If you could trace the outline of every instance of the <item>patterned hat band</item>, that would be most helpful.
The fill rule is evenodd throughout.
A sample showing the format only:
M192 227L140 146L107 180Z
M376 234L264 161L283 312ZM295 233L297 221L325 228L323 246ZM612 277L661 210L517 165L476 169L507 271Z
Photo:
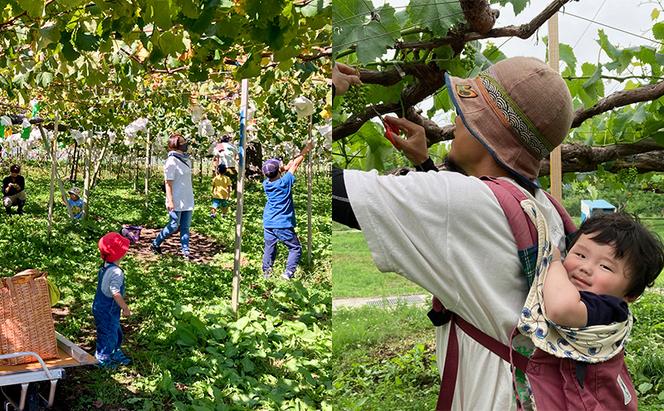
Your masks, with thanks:
M539 159L547 157L551 151L555 148L538 130L500 84L486 72L479 73L477 84L482 90L490 103L493 103L493 109L498 115L502 114L503 120L505 120L513 132L519 139L525 148L534 156Z

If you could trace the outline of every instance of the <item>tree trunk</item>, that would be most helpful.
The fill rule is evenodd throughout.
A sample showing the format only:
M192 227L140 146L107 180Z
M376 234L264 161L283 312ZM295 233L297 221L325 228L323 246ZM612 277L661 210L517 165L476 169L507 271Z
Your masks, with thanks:
M84 201L83 219L87 221L88 215L90 198L89 197L91 181L92 176L91 173L92 151L92 130L88 130L87 135L85 141L85 153L84 176L83 203Z
M262 178L262 173L261 169L263 160L262 145L257 141L253 141L246 144L245 150L246 160L246 167L245 174L247 178Z
M146 143L145 150L146 154L145 161L145 172L144 187L145 205L146 210L149 205L149 190L150 168L150 160L151 148L150 133L149 128L146 132Z

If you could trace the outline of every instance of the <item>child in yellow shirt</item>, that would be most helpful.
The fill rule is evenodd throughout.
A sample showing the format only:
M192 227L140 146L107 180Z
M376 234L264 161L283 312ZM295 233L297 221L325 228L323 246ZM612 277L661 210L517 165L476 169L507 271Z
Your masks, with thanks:
M219 164L216 171L217 173L212 181L212 203L210 213L210 218L216 218L217 208L222 207L222 215L226 214L228 210L229 200L231 196L232 188L232 183L230 177L226 173L226 164Z

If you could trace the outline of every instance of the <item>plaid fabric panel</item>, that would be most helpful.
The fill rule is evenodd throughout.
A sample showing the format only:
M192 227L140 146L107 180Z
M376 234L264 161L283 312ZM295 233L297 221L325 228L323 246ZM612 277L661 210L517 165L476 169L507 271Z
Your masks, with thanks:
M537 244L536 244L526 249L518 250L518 256L523 268L523 273L527 281L528 288L530 288L534 280L536 274L537 264L537 250L538 252Z

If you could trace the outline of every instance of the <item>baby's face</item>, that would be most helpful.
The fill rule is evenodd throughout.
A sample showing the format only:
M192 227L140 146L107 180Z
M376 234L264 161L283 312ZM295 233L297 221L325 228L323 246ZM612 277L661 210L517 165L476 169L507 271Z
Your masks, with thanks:
M616 258L613 246L595 242L590 235L582 234L571 249L563 262L570 280L579 291L588 291L602 295L610 295L624 299L630 284L625 260Z

